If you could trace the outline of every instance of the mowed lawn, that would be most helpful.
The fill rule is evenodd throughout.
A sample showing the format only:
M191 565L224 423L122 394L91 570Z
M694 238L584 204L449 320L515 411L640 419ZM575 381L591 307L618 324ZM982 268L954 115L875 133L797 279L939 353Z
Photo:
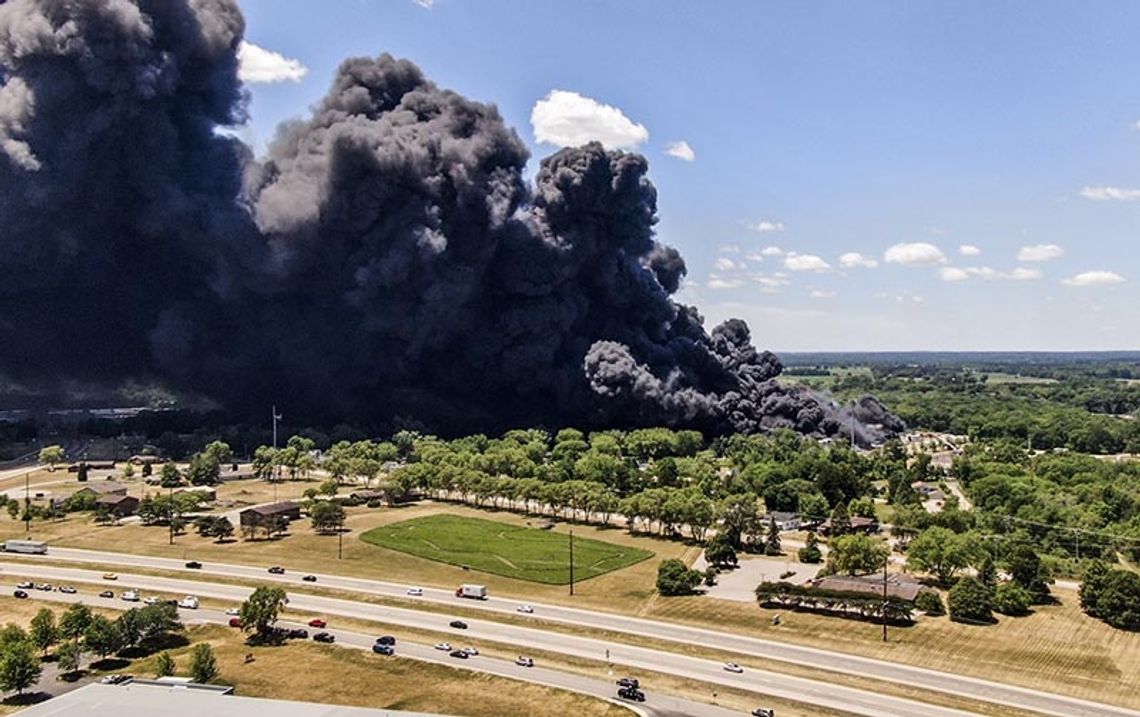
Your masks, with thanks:
M568 536L539 529L509 525L502 522L438 513L371 529L361 535L361 540L374 545L433 560L506 577L553 585L569 584L570 576ZM584 580L635 564L653 556L653 552L587 538L574 538L574 581Z

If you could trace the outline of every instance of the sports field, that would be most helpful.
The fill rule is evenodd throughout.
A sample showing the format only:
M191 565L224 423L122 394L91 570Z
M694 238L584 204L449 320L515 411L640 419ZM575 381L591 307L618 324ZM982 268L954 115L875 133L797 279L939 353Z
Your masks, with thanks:
M511 526L501 522L443 514L438 514L408 520L368 530L360 538L367 543L429 559L507 577L547 584L566 584L570 581L568 536L533 528ZM574 538L574 581L584 580L643 561L653 556L652 552L591 539Z

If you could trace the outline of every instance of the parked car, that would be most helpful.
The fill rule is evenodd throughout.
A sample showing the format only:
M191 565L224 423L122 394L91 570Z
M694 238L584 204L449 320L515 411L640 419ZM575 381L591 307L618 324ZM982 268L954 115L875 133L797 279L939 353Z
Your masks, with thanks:
M466 647L461 650L469 656L476 656L480 654L478 649L473 647Z
M308 639L309 635L308 630L301 628L294 628L286 631L286 637L290 639Z
M318 618L314 618L308 622L308 626L316 628L324 628L327 626L327 622L323 620Z
M396 645L396 639L392 636L382 636L375 639L375 644L386 645Z
M268 568L268 572L276 575L280 575L285 573L285 569L280 566L273 566Z
M736 663L728 662L723 664L723 669L730 672L735 673L743 673L744 669Z
M386 644L374 644L372 648L372 652L379 654L389 656L394 654L394 649L392 645Z
M752 717L774 717L775 713L773 709L765 708L756 708L750 713Z
M452 647L449 643L445 642L441 642L434 645L434 649L442 651L451 651Z
M454 620L449 623L450 627L457 629L468 629L468 624L460 620Z
M616 684L621 687L628 687L636 689L640 687L639 681L635 678L624 677L617 680Z
M110 590L105 590L99 593L99 598L114 598L114 592Z
M528 657L522 656L518 656L515 661L515 664L520 666L527 667L533 667L534 663L533 659Z
M451 657L461 659L466 659L470 656L462 650L452 650L449 654Z
M624 699L639 702L644 702L646 698L644 692L634 687L623 687L618 690L618 696Z
M232 617L228 622L229 627L239 628L243 627L243 623L241 619L237 617Z
M521 605L515 609L517 612L527 614L532 614L534 611L533 607L529 605Z
M189 569L202 569L202 564L197 561L189 561L185 563L185 567Z
M105 684L118 685L132 680L133 676L126 674L113 674L111 675L106 675L100 679L100 684Z
M302 577L302 580L306 582L317 582L317 577L314 575L309 574Z
M419 587L412 587L407 589L407 595L412 596L423 596L423 588Z
M240 615L240 608L234 607L226 609L225 614L231 616L235 616Z
M16 587L20 589L32 589L34 586L32 582L28 581L24 581L17 583Z
M335 636L327 632L319 632L313 635L313 640L318 642L325 643L331 643L335 642Z
M20 599L24 599L28 598L28 593L23 590L18 589L13 592L14 597Z
M58 590L60 593L69 594L77 594L77 589L73 586L69 585L59 586Z
M112 581L119 579L116 573L111 572L107 572L102 575L102 579Z

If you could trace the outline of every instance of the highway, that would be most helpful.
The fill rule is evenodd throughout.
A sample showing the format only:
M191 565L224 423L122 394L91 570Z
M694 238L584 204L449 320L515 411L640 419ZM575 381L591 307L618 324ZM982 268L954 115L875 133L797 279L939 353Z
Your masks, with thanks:
M697 644L740 654L926 689L1060 717L1140 717L1138 711L1011 685L891 662L775 641L623 615L532 602L534 617L548 621L688 644ZM131 567L180 571L199 580L210 574L266 583L277 583L303 590L307 584L300 581L301 573L270 575L261 567L215 563L206 563L202 570L188 570L180 560L117 553L52 547L49 556L34 556L34 560L85 562ZM485 601L461 600L450 591L425 587L419 600L486 611L489 615L516 614L519 600L493 597ZM408 599L406 585L317 573L319 586L350 590L357 593ZM779 681L785 685L790 678L781 674ZM550 634L540 630L530 630L541 635ZM758 687L769 694L778 693ZM560 642L570 639L559 635ZM852 711L846 702L842 708Z
M465 619L469 628L462 630L449 627L450 615L310 595L289 591L289 610L320 614L335 628L336 615L449 634L459 645L488 641L516 646L520 653L539 651L604 662L608 649L610 661L635 671L646 670L777 697L869 717L965 717L971 713L877 693L748 667L740 674L726 671L720 662L591 638L579 637L491 621ZM253 591L248 587L122 573L113 585L116 593L127 588L232 601L236 605ZM82 589L90 594L103 582L99 571L38 565L24 562L1 562L0 568L12 581L16 576L59 583L97 583ZM122 602L87 595L88 604L121 607ZM678 714L699 715L688 706ZM522 676L533 674L528 670Z

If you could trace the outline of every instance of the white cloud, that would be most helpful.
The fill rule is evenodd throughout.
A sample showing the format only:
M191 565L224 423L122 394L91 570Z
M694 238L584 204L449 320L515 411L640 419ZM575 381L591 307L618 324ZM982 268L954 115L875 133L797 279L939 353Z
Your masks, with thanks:
M967 280L972 277L988 280L1009 280L1020 281L1041 279L1042 275L1040 270L1023 267L1019 267L1009 272L1001 272L985 266L981 267L944 267L940 269L939 274L944 281L954 282Z
M785 227L784 223L780 221L761 220L761 221L754 223L749 223L747 226L751 229L757 232L763 233L780 232L784 231Z
M1023 246L1019 251L1017 257L1017 261L1028 262L1041 262L1053 260L1059 258L1064 255L1064 249L1058 245L1052 244L1039 244L1041 245Z
M981 249L974 245L960 245L957 252L963 256L977 256L981 254Z
M1140 120L1136 120L1132 125L1132 128L1137 131L1140 131Z
M715 290L724 290L737 288L743 285L743 280L739 279L726 279L717 277L715 278L711 278L706 284L707 288Z
M731 259L727 257L719 257L714 263L714 269L722 272L733 271L739 268L743 268L742 265L739 265Z
M830 270L831 266L819 256L807 254L793 254L786 255L784 262L784 267L792 271L814 271L818 272Z
M243 40L238 48L239 70L239 77L243 82L256 83L299 82L308 74L308 68L298 60L287 58L279 53L268 50Z
M420 7L428 10L432 9L434 4L435 0L412 0L416 5Z
M691 146L685 141L677 141L669 144L665 150L665 154L688 162L694 161L696 157L695 152Z
M635 148L648 140L649 134L645 127L629 119L620 109L570 91L552 90L547 96L535 103L531 115L531 123L538 142L561 146L579 146L596 140L608 148L630 149Z
M916 243L904 243L896 244L888 248L884 255L884 260L888 263L896 263L904 265L913 265L917 266L938 264L946 262L946 257L938 247L928 243L920 242Z
M841 255L838 262L843 266L849 268L863 267L864 268L875 268L878 264L877 260L857 252L848 252Z
M970 275L966 270L956 267L944 267L940 269L939 274L943 281L955 282L969 279Z
M1123 188L1107 186L1086 186L1080 190L1080 195L1084 198L1097 201L1117 200L1118 201L1135 201L1140 200L1140 189L1134 188Z
M742 251L741 247L737 244L724 244L719 247L719 252L729 254L740 254Z
M832 291L822 290L817 290L810 291L810 297L814 299L828 299L836 297L836 292Z
M761 285L761 293L772 294L777 294L785 287L790 285L790 282L785 278L781 276L772 276L756 275L751 278L753 282Z
M1036 280L1042 278L1042 274L1041 270L1022 267L1018 267L1011 272L1007 274L1006 278L1013 280Z
M761 250L760 254L765 257L777 257L786 255L788 252L777 246L767 246Z
M1082 272L1070 278L1063 279L1062 283L1069 286L1080 287L1106 285L1122 283L1125 281L1124 277L1114 272L1099 270Z

